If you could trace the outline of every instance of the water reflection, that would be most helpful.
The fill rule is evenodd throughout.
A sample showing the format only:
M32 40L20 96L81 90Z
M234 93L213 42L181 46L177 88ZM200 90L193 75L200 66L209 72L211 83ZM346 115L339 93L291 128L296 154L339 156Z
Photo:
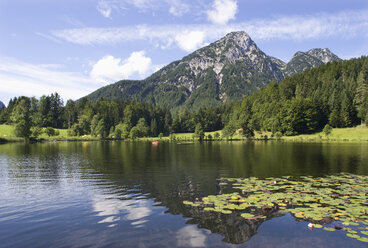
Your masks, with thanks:
M190 226L186 226L177 231L176 235L177 241L177 245L180 247L206 247L206 234L210 233L209 232L209 231L202 230L198 230L195 226L191 225Z
M321 239L318 232L311 233L305 226L296 226L294 217L283 217L277 212L270 212L265 220L246 220L235 214L227 215L202 211L186 207L182 202L209 195L223 193L216 179L222 177L279 177L285 175L305 175L320 176L333 173L346 172L368 175L368 144L308 144L265 142L240 142L196 144L188 146L180 146L173 144L161 144L154 148L150 143L128 142L63 142L52 144L9 144L0 146L0 230L0 243L7 247L20 247L31 244L35 247L91 246L130 247L194 247L227 246L231 244L243 244L255 247L275 246L278 241L287 239L290 232L300 240L312 240L316 235ZM359 247L360 244L346 239L337 233L328 234L323 233L324 247L343 244L349 247ZM310 245L297 243L302 248ZM287 219L287 225L279 225Z
M121 214L125 220L131 221L131 225L138 227L144 227L144 224L150 220L146 219L151 213L152 203L150 200L142 199L115 199L105 195L94 195L92 202L93 211L97 212L97 216L105 217L97 223L111 223L108 227L114 227L119 224L120 218Z

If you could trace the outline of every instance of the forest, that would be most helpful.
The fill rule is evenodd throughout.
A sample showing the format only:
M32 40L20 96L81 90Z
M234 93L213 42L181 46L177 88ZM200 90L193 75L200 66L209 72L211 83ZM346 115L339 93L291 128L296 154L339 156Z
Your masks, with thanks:
M174 119L168 109L155 106L151 104L118 100L112 101L100 100L96 102L90 102L86 97L78 101L68 100L65 105L61 97L57 92L48 96L43 96L39 99L22 96L18 98L16 97L10 100L8 106L0 112L0 124L6 124L15 126L15 136L30 139L36 139L43 132L50 136L58 136L57 129L68 129L68 136L78 136L89 135L103 139L109 138L116 139L133 139L141 137L151 137L166 136L174 132L193 132L199 123L202 130L206 131L222 129L224 125L223 118L226 106L201 109L195 112L185 112L176 114ZM229 113L231 109L227 109Z
M68 135L73 136L91 135L103 139L109 138L116 139L133 139L141 137L160 137L175 133L205 132L223 130L223 136L231 138L237 130L242 130L242 134L248 138L253 138L255 130L271 132L275 136L305 134L320 131L325 127L352 127L368 121L368 57L362 57L345 61L337 61L308 70L291 77L287 77L279 83L273 82L266 87L238 101L191 111L184 109L180 111L174 112L167 108L147 103L119 100L110 101L102 99L98 101L89 101L86 97L77 101L69 100L65 104L60 95L56 93L36 99L35 97L15 97L9 101L7 108L0 110L0 124L7 124L15 126L15 135L28 139L36 139L42 132L46 132L49 136L57 135L57 129L68 129Z

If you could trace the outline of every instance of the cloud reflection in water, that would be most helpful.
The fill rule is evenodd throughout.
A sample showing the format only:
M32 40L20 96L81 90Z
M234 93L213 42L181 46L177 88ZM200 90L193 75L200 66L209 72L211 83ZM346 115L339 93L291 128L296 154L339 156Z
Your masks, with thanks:
M97 216L107 217L97 223L115 223L108 227L112 227L116 226L121 219L120 215L123 214L123 219L129 221L134 221L130 223L136 227L143 227L148 220L143 218L148 217L152 213L151 206L152 206L151 202L146 199L130 199L124 200L112 198L108 198L102 195L95 195L92 202L93 206L93 211L97 212Z
M209 231L199 230L196 226L192 225L188 226L186 226L177 231L177 245L180 247L205 247L206 245L206 233L204 232L210 233Z

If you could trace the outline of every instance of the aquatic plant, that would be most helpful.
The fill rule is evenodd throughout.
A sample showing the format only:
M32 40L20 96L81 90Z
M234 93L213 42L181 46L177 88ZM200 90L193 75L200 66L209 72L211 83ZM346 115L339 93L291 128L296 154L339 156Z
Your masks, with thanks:
M310 222L309 228L321 228L326 231L334 231L339 230L346 232L346 236L359 240L363 242L368 242L368 176L343 173L341 174L315 178L307 176L298 177L298 178L287 176L279 178L273 178L259 179L254 177L246 178L220 178L219 185L228 189L232 189L236 192L217 195L210 195L194 202L186 201L182 202L188 206L203 208L204 211L213 211L225 214L230 214L234 213L245 219L266 219L269 212L279 211L283 213L291 213L297 220Z

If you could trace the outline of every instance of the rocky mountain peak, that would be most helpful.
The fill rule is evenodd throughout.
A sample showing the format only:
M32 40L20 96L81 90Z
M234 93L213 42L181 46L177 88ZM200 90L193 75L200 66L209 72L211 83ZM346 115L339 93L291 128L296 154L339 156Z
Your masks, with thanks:
M5 108L5 104L1 101L0 102L0 110Z
M253 40L250 37L246 32L242 31L237 31L239 32L232 32L226 35L226 36L219 40L219 42L223 42L225 41L226 43L230 42L234 45L245 48L250 46L250 45L254 44Z
M322 49L318 48L314 49L311 49L306 53L317 58L323 62L324 63L326 63L331 62L336 60L340 60L340 58L339 58L334 54L327 48Z
M294 75L308 69L319 66L326 63L338 60L340 60L341 59L334 54L327 48L322 49L318 48L315 48L310 50L306 52L302 52L300 51L294 54L293 58L291 60L287 65L284 70L285 75L290 76Z
M293 58L300 56L306 55L305 54L305 52L299 51L297 52L293 55Z
M238 58L242 55L249 56L249 53L255 51L261 52L260 50L255 43L246 32L242 31L238 31L240 32L232 32L228 34L217 42L216 43L224 48L224 53L227 53L227 57L231 58L231 56Z
M265 59L267 56L259 49L255 43L246 32L242 31L232 32L228 34L219 40L209 45L202 48L187 56L183 58L181 64L187 64L194 73L196 75L212 67L215 73L221 77L220 73L226 65L234 63L238 61L247 61L250 63L257 63L259 59Z

